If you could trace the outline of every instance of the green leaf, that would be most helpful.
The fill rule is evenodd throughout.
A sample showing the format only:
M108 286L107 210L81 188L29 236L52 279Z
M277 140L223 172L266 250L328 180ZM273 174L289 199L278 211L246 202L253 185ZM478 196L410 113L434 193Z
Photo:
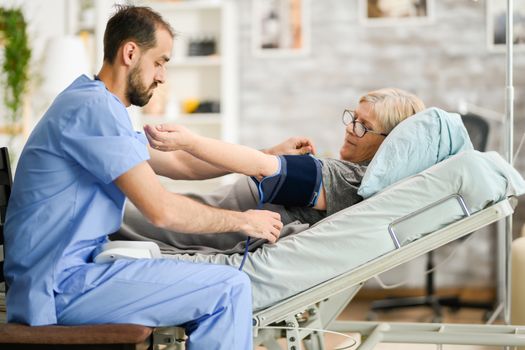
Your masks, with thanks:
M4 8L0 8L0 42L4 45L4 57L1 74L1 82L4 94L3 101L8 110L7 120L14 124L18 122L22 119L22 111L24 94L27 90L29 79L29 66L31 55L31 51L27 31L27 24L20 8L8 9Z

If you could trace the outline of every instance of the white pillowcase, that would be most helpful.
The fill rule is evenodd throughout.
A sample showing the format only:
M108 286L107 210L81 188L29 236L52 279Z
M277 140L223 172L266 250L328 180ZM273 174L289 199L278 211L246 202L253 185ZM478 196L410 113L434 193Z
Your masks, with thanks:
M474 149L459 114L451 113L432 107L418 113L406 119L395 127L382 143L368 167L358 191L359 195L366 199L390 185L400 180L418 173L443 160L462 151Z

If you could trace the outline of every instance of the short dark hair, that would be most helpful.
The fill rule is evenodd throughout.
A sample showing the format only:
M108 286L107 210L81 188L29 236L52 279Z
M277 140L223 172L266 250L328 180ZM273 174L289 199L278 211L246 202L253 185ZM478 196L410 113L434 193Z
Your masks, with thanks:
M117 11L109 20L106 26L104 37L104 62L113 63L119 48L126 41L130 40L136 42L139 47L143 50L147 50L153 48L157 44L155 34L157 29L160 28L167 30L173 38L175 33L172 27L162 18L160 14L148 7L135 6L131 5L116 5Z

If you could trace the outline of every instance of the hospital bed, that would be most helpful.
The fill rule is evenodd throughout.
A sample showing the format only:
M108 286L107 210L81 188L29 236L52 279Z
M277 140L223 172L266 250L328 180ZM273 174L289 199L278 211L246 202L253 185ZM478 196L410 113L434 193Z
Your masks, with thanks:
M266 327L270 325L282 324L285 328L288 348L301 349L300 340L307 338L308 349L323 349L323 334L312 329L328 329L332 331L360 333L367 336L374 334L360 349L371 348L380 341L399 342L470 344L499 345L525 345L525 337L515 337L514 334L525 334L525 327L503 326L460 326L428 324L397 324L393 326L385 323L333 321L352 299L366 281L371 278L461 237L511 214L516 203L515 197L503 200L414 241L366 263L350 271L269 307L254 313L254 321L257 342L264 345L269 349L281 349L276 343L280 330ZM448 201L455 202L462 211L462 198L458 196L449 196L424 209L430 213ZM305 332L299 329L306 328ZM445 334L445 329L450 332ZM405 336L400 336L404 332Z
M364 201L329 217L301 233L284 238L274 245L266 245L251 254L244 270L252 280L255 309L253 315L255 342L271 350L281 349L277 340L285 335L288 350L304 348L320 350L325 349L321 329L360 332L368 338L359 348L368 350L381 341L508 345L525 345L524 328L512 326L451 326L447 325L350 323L332 322L353 298L364 282L372 277L496 221L511 215L516 196L525 193L525 183L519 174L496 153L481 153L474 151L465 151L409 178L399 181ZM227 264L238 267L243 256L219 254L211 255L196 254L192 255L164 255L169 258ZM171 333L172 329L155 329L147 341L151 347L162 344L178 348L180 333Z
M521 176L496 153L481 153L474 150L459 116L434 108L430 108L400 123L387 137L370 163L359 189L366 200L334 214L299 233L281 238L277 244L266 244L250 253L242 270L251 278L253 294L255 342L273 350L279 348L276 340L284 331L267 327L284 326L288 349L300 349L303 338L309 349L323 349L322 335L315 328L326 329L358 291L365 280L511 214L513 209L511 198L525 193L525 183ZM249 198L246 203L238 199L229 209L244 210L257 206L257 190L251 180L244 178L224 194L228 198L240 199ZM240 266L243 254L179 254L171 254L169 247L161 246L166 258ZM359 330L373 332L369 339L385 337L386 326L359 325ZM164 334L163 330L154 330L153 343L176 343L177 335ZM222 204L223 197L211 195L216 199L214 205ZM520 332L513 327L504 332ZM513 342L521 341L520 337L512 337ZM483 337L473 336L477 342ZM215 242L218 237L211 235Z
M255 342L272 350L281 349L276 340L284 335L287 340L287 349L302 349L302 340L307 349L324 349L322 333L313 329L329 329L361 332L368 337L368 343L361 345L363 349L370 348L380 340L414 342L474 344L525 345L525 337L519 335L525 331L522 327L481 325L464 327L406 324L402 332L401 325L393 326L368 323L347 323L333 322L367 280L377 275L512 214L518 196L525 193L525 183L519 174L496 153L482 153L475 151L464 151L416 175L395 183L369 199L333 215L297 235L286 237L274 245L266 245L251 254L243 270L249 275L252 281L255 311L253 315ZM194 261L225 264L239 266L243 256L220 254L178 254L165 257ZM285 329L268 328L277 326Z
M253 281L255 310L253 315L255 344L263 345L270 350L282 349L277 340L284 336L289 349L325 350L322 333L315 329L359 332L367 338L359 349L371 349L379 341L400 342L511 345L525 345L524 327L504 326L414 324L380 324L361 322L332 322L352 299L366 280L511 214L515 203L515 197L525 192L525 182L515 171L495 153L482 154L474 151L466 151L440 163L421 173L392 185L371 198L329 217L301 233L284 239L275 245L266 245L251 255L251 260L244 268ZM160 345L173 349L183 349L180 329L174 328L167 329L159 328L152 331L151 335L141 336L142 348L156 348ZM76 328L87 329L94 326L66 327L49 326L46 334L38 334L39 328L23 326L23 332L30 332L37 343L51 337L65 339L70 335L79 334ZM169 257L223 263L238 266L241 257L237 255L228 256L222 255L206 256L198 255ZM14 335L6 324L4 335L0 334L0 338L27 340L23 333ZM134 326L118 325L112 330L117 338L119 329L127 329ZM106 332L107 326L101 325L100 331ZM145 327L137 327L144 334ZM394 203L385 208L384 203ZM339 257L337 251L344 252Z

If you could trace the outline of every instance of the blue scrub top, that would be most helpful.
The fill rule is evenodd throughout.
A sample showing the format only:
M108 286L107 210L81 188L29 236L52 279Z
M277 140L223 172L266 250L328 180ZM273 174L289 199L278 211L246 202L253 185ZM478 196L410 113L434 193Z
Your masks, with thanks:
M55 304L55 293L61 293L67 282L67 278L87 264L92 264L92 253L96 247L107 240L107 235L118 230L122 221L125 196L113 182L119 176L149 158L144 135L134 131L126 109L119 99L108 91L102 82L81 76L59 95L33 131L27 142L19 160L6 217L5 230L5 247L6 251L4 272L10 288L7 295L7 310L8 322L19 322L34 325L53 324L57 322Z

